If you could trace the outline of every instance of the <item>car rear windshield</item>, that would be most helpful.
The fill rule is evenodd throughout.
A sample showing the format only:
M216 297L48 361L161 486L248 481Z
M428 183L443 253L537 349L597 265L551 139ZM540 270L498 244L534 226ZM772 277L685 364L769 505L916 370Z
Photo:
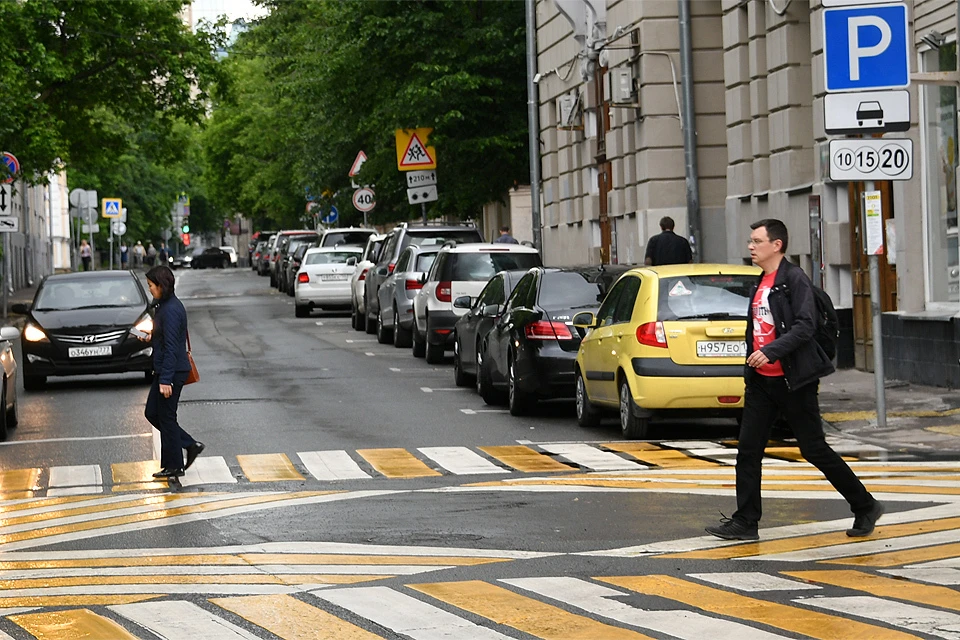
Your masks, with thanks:
M291 240L288 246L288 253L293 253L297 251L300 247L307 245L312 245L316 242L317 238L315 237L313 238L308 238L304 239L300 238L296 238Z
M336 246L340 245L359 246L365 246L370 235L373 235L369 232L353 231L347 232L332 232L325 235L322 242L322 246Z
M328 264L344 264L351 257L359 257L359 254L355 252L317 252L306 255L305 264L309 265Z
M134 278L115 278L47 281L39 292L33 308L38 311L67 310L90 308L141 306L146 303Z
M402 249L411 244L421 246L435 246L439 247L451 240L460 243L467 243L482 242L482 237L477 229L462 229L427 231L409 231L403 236Z
M740 275L711 274L703 275L660 278L659 289L658 320L663 321L693 319L746 319L752 287L758 283L758 277L744 274Z
M511 252L485 251L476 253L449 253L443 268L444 273L441 280L458 281L486 281L493 277L497 272L507 270L528 269L541 265L539 254L535 252Z
M438 254L436 253L426 253L420 254L416 257L416 263L414 271L425 272L429 271L435 260Z
M541 282L538 302L541 307L553 310L598 307L603 297L603 289L601 285L590 281L590 274L586 274L574 272L548 272L543 274Z

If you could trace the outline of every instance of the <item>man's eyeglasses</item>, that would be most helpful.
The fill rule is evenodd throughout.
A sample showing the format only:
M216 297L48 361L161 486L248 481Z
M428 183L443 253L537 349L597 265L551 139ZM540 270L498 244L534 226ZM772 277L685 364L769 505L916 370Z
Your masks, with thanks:
M747 242L748 247L749 246L753 246L763 244L764 242L768 242L768 240L756 240L752 238L749 238Z

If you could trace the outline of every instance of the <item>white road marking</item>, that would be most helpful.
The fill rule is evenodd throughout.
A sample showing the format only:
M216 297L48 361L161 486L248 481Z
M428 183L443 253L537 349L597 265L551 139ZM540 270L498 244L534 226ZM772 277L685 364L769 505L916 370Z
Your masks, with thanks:
M467 415L474 415L482 413L506 413L509 411L506 409L460 409L461 412Z
M238 482L231 472L223 456L214 456L197 458L191 467L187 469L181 481L184 486L191 486L203 484L234 484Z
M163 602L147 602L132 604L109 606L110 610L142 626L163 638L204 638L204 640L257 640L258 636L254 635L218 616L190 602L176 600Z
M344 341L348 344L361 343L369 343L376 342L376 340L372 339L347 339Z
M822 597L797 599L793 602L837 612L847 616L856 616L921 633L954 640L960 639L960 615L871 596L849 596L845 597Z
M466 388L462 387L446 388L440 388L420 387L421 391L425 393L441 392L454 391L471 391L471 389Z
M48 487L52 488L73 487L103 485L102 471L100 465L74 465L70 466L56 466L50 468L50 472Z
M47 497L54 497L80 495L99 494L103 492L103 488L102 485L87 485L81 486L55 488L48 489L46 493Z
M260 595L301 593L306 590L322 588L326 585L288 585L266 584L223 584L219 583L201 584L120 584L116 585L102 584L89 584L77 586L22 589L4 589L3 597L20 598L66 596L115 595L148 594L161 593L171 595L200 593L210 595ZM166 636L166 638L183 638L183 635Z
M750 556L750 561L807 562L896 551L956 542L957 538L956 530L943 531L892 538L834 545L825 547L789 552ZM881 519L880 525L891 524Z
M960 569L948 567L936 567L928 565L916 565L900 569L880 570L880 573L901 577L909 580L929 583L947 586L953 586L960 585Z
M159 430L155 429L151 429L152 433L152 447L153 459L159 461L161 454L161 442Z
M198 566L177 564L124 567L99 567L57 568L30 570L0 571L0 577L7 580L44 579L70 577L97 577L101 583L109 584L108 577L135 576L183 576L206 575L225 576L295 574L366 575L413 575L452 568L456 565L400 565L378 564L320 564L298 565L262 564L219 566ZM153 588L162 591L164 587L158 583ZM183 562L180 557L175 562ZM202 585L197 591L202 591Z
M466 447L424 447L417 450L453 474L464 475L509 473L511 472L498 466Z
M752 592L811 590L818 590L822 587L760 572L725 572L723 573L699 573L689 574L689 576L704 581L740 591Z
M453 638L460 640L510 640L510 638L493 630L481 627L461 617L386 587L360 587L361 588L323 590L312 594L318 598L352 612L396 633L405 635L415 640L449 640Z
M314 323L318 326L322 326L325 324L321 321L317 321Z
M540 448L550 453L562 456L574 464L598 471L635 470L647 469L643 465L620 457L614 453L603 451L585 444L571 444L567 445L557 444L540 444Z
M376 354L372 352L366 352L365 355L370 356L375 356Z
M26 440L6 441L0 442L0 446L22 445L61 442L86 441L108 440L134 438L143 438L152 437L150 433L142 433L140 434L131 434L107 436L73 437L38 439Z
M505 579L501 582L547 597L594 614L626 624L650 630L684 640L702 640L707 637L716 640L785 640L784 636L753 628L746 625L694 612L681 610L644 610L609 598L624 597L630 594L575 578L567 577L536 577L538 578Z
M358 464L352 459L346 451L340 450L301 452L296 453L309 472L317 480L370 479L370 475L362 470Z

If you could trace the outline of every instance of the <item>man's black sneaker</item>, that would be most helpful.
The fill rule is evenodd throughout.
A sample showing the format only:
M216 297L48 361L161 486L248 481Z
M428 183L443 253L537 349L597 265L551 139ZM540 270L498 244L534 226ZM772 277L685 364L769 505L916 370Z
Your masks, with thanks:
M186 449L186 462L185 469L189 469L195 460L205 448L204 444L200 442L196 442Z
M184 471L181 469L161 469L161 470L151 475L155 478L161 479L176 478L184 476Z
M758 530L756 526L751 526L734 520L729 518L724 518L719 525L710 526L705 528L707 532L722 539L729 540L759 540Z
M874 531L876 523L885 511L884 505L879 501L875 501L873 507L865 514L855 516L853 527L845 532L848 537L864 537L870 535Z

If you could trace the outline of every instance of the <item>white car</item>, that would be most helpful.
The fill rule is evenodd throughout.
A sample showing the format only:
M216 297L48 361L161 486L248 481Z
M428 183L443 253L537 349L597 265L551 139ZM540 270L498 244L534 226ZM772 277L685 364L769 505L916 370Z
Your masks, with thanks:
M0 360L3 384L0 388L0 440L6 439L8 430L17 426L18 418L17 378L19 369L12 343L20 337L20 331L14 326L3 326L0 330Z
M228 253L230 257L230 267L237 267L238 261L238 254L235 248L231 246L221 246L220 249Z
M364 331L366 327L365 283L368 271L375 266L386 234L376 234L369 236L363 253L357 262L355 272L351 280L352 297L351 302L351 326L358 331Z
M436 363L441 361L446 350L453 348L455 338L454 327L458 319L469 310L454 308L453 301L462 296L477 297L492 277L500 271L524 270L543 265L538 251L533 247L502 243L477 243L461 244L449 243L441 249L429 272L423 280L423 287L414 299L413 354L417 357L426 356L427 362Z
M315 308L332 309L345 309L351 306L351 277L356 269L356 261L364 251L358 247L319 247L307 249L295 280L295 317L307 317Z

